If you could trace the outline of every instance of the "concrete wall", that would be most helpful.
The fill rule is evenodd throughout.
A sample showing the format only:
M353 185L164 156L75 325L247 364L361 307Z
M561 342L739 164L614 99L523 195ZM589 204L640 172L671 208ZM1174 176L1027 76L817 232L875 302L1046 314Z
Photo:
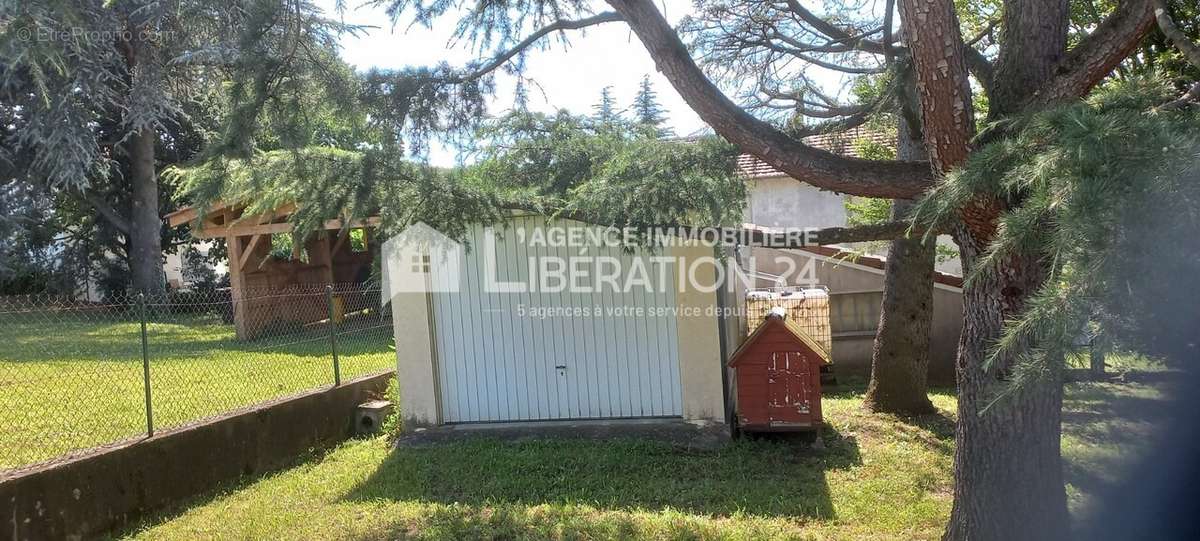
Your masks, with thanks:
M17 540L85 539L131 525L146 515L203 494L244 476L255 476L289 465L309 450L328 447L351 436L355 407L370 398L384 395L391 373L363 378L335 388L321 390L116 447L66 461L26 471L0 480L0 514L5 538Z
M767 227L825 227L846 225L846 213L844 205L844 196L828 191L823 191L811 185L799 182L788 176L755 179L750 181L750 189L749 200L745 214L747 222Z
M838 294L861 292L881 292L883 288L883 271L857 265L849 261L838 261L805 251L755 248L748 255L754 259L754 267L759 272L779 274L790 268L802 269L811 262L815 282L830 289L832 303L838 302ZM962 318L961 290L937 283L934 288L929 378L931 383L949 385L954 384L954 364ZM870 332L855 335L841 334L834 328L832 356L837 374L864 377L869 375L874 335Z
M397 360L397 367L400 408L405 430L440 424L437 377L434 364L435 353L433 345L429 298L427 293L406 292L393 295L391 303Z
M963 311L961 290L956 291L948 288L935 287L933 295L933 306L934 314L931 331L931 343L929 375L929 381L934 384L951 386L955 384L956 373L955 369L959 338L962 330Z
M677 272L676 295L679 312L677 319L678 329L677 333L684 418L725 423L725 409L722 372L725 368L721 354L716 287L717 271L712 247L699 246L673 247L671 254L685 273ZM677 281L682 273L684 280L682 284ZM695 272L685 271L694 267Z

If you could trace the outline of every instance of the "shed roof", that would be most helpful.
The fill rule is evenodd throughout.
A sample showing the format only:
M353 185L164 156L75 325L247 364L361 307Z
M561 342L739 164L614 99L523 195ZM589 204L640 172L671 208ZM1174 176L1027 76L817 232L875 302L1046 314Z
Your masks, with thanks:
M827 364L831 363L831 355L796 323L794 319L786 316L770 315L764 323L760 325L747 337L730 358L729 366L735 366L741 360L742 356L765 331L778 327L784 329L796 339L814 352Z

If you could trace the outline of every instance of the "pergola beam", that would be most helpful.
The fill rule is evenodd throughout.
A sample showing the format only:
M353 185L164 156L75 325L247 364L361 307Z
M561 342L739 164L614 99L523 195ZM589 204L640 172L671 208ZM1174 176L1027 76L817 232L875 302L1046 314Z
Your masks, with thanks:
M357 220L351 221L348 225L340 219L327 220L324 224L324 229L329 230L339 230L344 228L348 229L370 227L372 228L380 226L382 222L380 218L376 216L374 217L369 217L363 220Z
M339 235L336 241L330 251L331 255L337 252L348 238L350 233L352 229L348 228L342 230Z
M294 227L289 223L245 223L258 221L252 218L236 220L226 226L206 223L201 227L194 227L191 232L193 237L200 239L222 238L232 236L268 235L293 232ZM340 219L327 220L322 224L324 230L334 230L378 227L382 222L379 217L369 217L365 219L346 222ZM259 218L273 219L281 215L281 211L278 210L260 215Z
M264 236L265 235L259 234L253 236L244 250L244 252L238 262L238 269L244 269L249 259L254 252L257 245Z
M171 227L175 227L200 219L199 210L196 206L189 206L167 214L165 217L168 223ZM225 209L228 205L223 201L218 200L212 203L208 209L209 214L214 214Z
M283 233L290 233L293 229L292 224L288 223L266 223L268 224L246 225L233 225L226 227L219 226L215 227L206 227L192 230L192 236L201 239L205 239L259 235L269 235Z

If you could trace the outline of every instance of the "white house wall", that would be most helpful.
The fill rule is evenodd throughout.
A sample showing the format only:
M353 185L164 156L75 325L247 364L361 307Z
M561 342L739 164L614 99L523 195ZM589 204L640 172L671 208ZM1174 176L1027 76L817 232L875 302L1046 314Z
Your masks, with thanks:
M766 227L829 227L846 225L846 212L842 195L820 189L785 176L753 179L750 183L749 201L746 211L746 222Z

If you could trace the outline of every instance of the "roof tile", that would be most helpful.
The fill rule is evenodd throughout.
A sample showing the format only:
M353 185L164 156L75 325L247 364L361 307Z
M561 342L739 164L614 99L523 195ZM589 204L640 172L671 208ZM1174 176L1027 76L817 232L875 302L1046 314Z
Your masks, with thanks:
M844 156L861 158L855 148L855 142L864 138L891 147L895 147L895 137L884 132L857 127L849 130L834 133L813 135L802 139L804 143L810 146ZM760 178L782 176L788 176L759 158L751 154L743 154L738 157L737 164L739 171L750 178Z

